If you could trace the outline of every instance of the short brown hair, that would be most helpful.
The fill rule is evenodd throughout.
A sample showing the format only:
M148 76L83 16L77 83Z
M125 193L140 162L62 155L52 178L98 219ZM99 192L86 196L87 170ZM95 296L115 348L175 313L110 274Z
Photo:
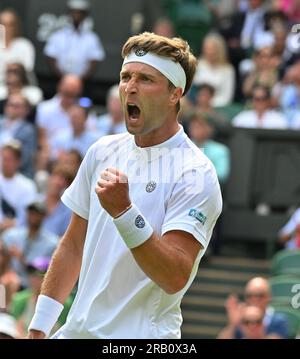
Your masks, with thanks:
M197 63L195 56L191 52L189 44L184 40L180 38L172 38L172 39L148 32L144 32L144 33L130 37L127 41L123 47L122 52L122 57L124 58L137 48L142 48L146 51L151 52L157 55L171 58L173 60L181 65L185 72L187 81L186 82L186 87L183 96L187 93L191 86L196 69Z

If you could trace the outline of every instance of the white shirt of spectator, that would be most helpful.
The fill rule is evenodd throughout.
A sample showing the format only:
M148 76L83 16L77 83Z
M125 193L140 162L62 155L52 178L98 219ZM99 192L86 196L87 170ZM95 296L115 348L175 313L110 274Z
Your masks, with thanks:
M233 125L236 127L254 128L271 129L287 129L288 125L286 120L284 116L279 112L271 110L265 112L262 118L259 118L256 112L252 110L244 111L237 115L233 120Z
M33 71L35 60L35 50L31 42L24 38L17 38L12 42L10 46L4 49L0 48L0 83L4 84L5 80L5 73L7 64L12 63L19 63L23 64L27 72Z
M194 85L200 85L205 83L211 85L215 90L215 94L212 100L213 107L225 106L231 103L233 99L235 88L235 75L233 67L230 64L221 66L211 66L208 62L203 60L199 60L198 63L194 80Z
M134 136L127 134L104 137L90 148L72 185L65 191L62 200L70 209L89 222L85 243L78 291L66 323L54 337L71 338L179 338L182 319L180 308L180 301L196 275L199 263L208 245L214 225L221 211L222 203L219 185L214 167L204 154L191 142L182 129L177 134L162 144L147 148L140 148L135 145ZM94 189L100 172L108 167L116 167L128 174L130 197L147 219L158 235L174 230L180 230L191 233L204 247L199 253L193 267L189 281L183 290L173 295L168 295L142 271L116 229L110 216L100 205ZM171 174L179 162L178 152L188 151L189 155L184 158L184 165L169 182L160 180L160 175ZM207 219L202 223L190 214L193 209L202 213ZM194 173L190 180L179 181L182 176ZM176 158L171 159L170 150L178 149ZM149 152L154 151L154 156L149 161ZM192 193L186 192L187 188L193 189ZM139 171L139 182L135 179ZM201 178L201 184L196 183Z
M55 97L47 101L40 103L37 108L37 113L36 120L37 126L46 130L46 134L48 142L51 147L56 138L62 131L67 130L71 131L71 124L69 115L61 106L60 101L61 101L59 96L55 96Z
M81 27L78 32L73 26L69 25L54 33L49 39L44 50L45 55L46 55L57 60L58 66L61 72L65 74L70 73L82 76L86 71L90 61L95 60L100 61L105 58L105 53L100 39L95 33Z
M288 236L286 235L291 235L295 232L298 225L299 227L300 223L300 208L298 208L292 216L286 225L281 229L280 234L283 235ZM286 247L289 249L296 249L297 241L297 235L293 235L291 239L286 243Z
M4 177L2 173L0 173L0 196L6 200L16 211L17 224L20 225L26 223L26 210L27 206L35 200L37 195L37 190L34 182L30 179L19 173L18 173L13 177L8 179Z
M43 100L43 93L41 89L39 87L35 86L24 86L21 90L21 94L29 101L32 106L35 106ZM0 85L0 100L6 99L8 97L8 93L7 88L5 85Z

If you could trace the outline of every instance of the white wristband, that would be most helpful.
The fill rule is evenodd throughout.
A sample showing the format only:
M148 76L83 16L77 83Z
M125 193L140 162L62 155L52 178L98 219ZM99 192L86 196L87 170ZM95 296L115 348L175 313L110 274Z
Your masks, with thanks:
M36 306L35 313L32 319L28 329L30 330L34 329L35 330L41 331L48 336L51 330L55 324L61 313L64 308L62 304L55 300L47 296L43 295L39 295Z
M141 245L150 238L153 233L153 229L151 226L143 216L137 207L133 204L131 208L119 217L112 220L113 221L121 236L129 249L132 249Z

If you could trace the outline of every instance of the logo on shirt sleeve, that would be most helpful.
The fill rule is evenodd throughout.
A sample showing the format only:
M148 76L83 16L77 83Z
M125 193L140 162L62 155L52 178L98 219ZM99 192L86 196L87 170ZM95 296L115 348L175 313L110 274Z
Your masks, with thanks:
M195 209L191 209L189 212L189 216L193 217L198 220L198 221L204 225L207 219L207 218L204 214L199 211L198 211Z

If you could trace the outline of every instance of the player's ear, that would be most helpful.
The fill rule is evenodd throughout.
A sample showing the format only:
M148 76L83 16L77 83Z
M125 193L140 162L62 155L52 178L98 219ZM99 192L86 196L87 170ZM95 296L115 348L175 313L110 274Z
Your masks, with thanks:
M183 90L179 87L175 88L171 90L170 101L172 106L175 106L180 100L181 99Z

